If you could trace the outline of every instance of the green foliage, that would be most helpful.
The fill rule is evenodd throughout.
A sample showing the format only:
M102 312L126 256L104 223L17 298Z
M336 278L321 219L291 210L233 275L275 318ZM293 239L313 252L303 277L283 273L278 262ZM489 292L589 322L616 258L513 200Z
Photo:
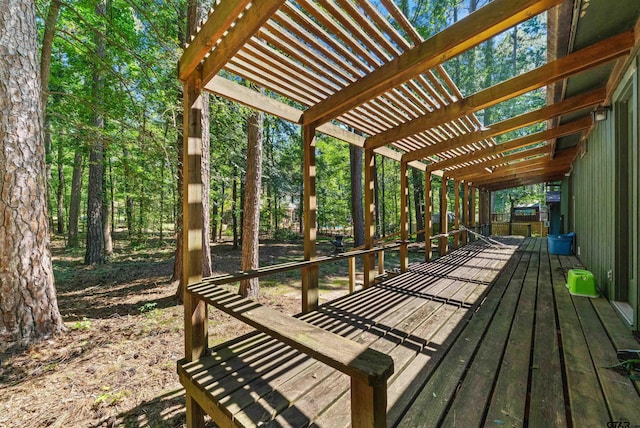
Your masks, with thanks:
M117 391L111 391L109 386L104 386L102 389L104 392L95 399L93 405L95 409L101 405L114 406L123 399L131 394L131 392L127 390Z
M178 41L179 25L184 25L180 15L186 3L179 1L159 7L157 3L145 1L133 3L121 0L110 0L107 4L107 14L103 17L95 12L96 3L82 0L63 4L59 15L53 47L51 73L47 113L50 119L52 153L58 153L58 146L62 149L59 157L49 154L48 161L60 164L65 176L64 184L59 182L57 174L52 174L51 184L53 189L64 186L64 198L67 205L70 197L70 180L74 154L78 150L85 155L91 140L102 139L106 144L107 181L113 188L116 228L125 226L125 198L134 200L137 232L142 232L150 227L157 230L162 219L173 213L172 205L162 199L175 200L175 175L177 168L177 153L174 148L181 124L177 121L181 107L178 99L179 83L175 77L175 65L180 53ZM104 101L97 105L92 88L93 75L99 69L106 77L102 95ZM96 32L104 34L106 45L104 59L96 55L94 37ZM105 117L105 129L94 127L92 119L97 113ZM48 3L38 1L38 13L41 18L47 14ZM56 215L68 215L68 206L65 211ZM106 196L111 200L111 191Z
M72 324L70 327L73 330L89 330L92 326L92 324L90 320L89 320L85 317L85 318Z
M149 302L144 304L138 308L139 312L143 314L148 313L152 311L157 307L157 303L153 302Z
M510 213L511 203L515 206L533 205L537 203L544 204L545 202L545 193L544 184L539 184L537 185L523 186L505 190L494 192L493 196L494 200L494 203L492 212L499 213Z

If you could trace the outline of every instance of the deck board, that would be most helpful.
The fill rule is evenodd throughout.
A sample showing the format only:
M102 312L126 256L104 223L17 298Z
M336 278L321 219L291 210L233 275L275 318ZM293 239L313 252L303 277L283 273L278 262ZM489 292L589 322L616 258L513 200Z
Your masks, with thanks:
M524 259L520 264L518 269L509 283L509 287L485 335L479 345L478 350L459 388L445 417L443 425L448 426L479 426L483 418L496 376L501 366L501 355L509 337L509 331L516 335L522 334L514 320L516 310L521 311L521 315L528 319L530 298L522 293L523 285L530 274L527 270L534 248L527 248ZM521 375L521 371L514 367L507 366L505 371L500 372L507 374L507 386L510 387L518 384L514 377ZM512 390L502 398L498 402L505 405L511 402ZM521 356L526 353L526 349L522 352L518 352L516 362L522 362ZM514 339L510 344L519 344Z
M531 371L531 384L529 420L531 426L567 426L565 399L563 388L562 376L549 376L548 373L561 373L561 367L559 343L552 283L550 262L546 240L541 240L541 246L535 314L534 348Z
M545 239L510 240L520 248L499 248L480 243L463 247L434 262L412 265L408 271L375 286L322 305L318 311L301 316L303 320L392 356L396 370L388 382L388 425L404 427L448 426L604 426L612 420L640 424L640 398L636 384L618 373L604 367L616 362L615 349L640 347L605 300L569 296L565 286L565 271L580 264L575 257L549 256ZM254 333L212 349L212 355L197 362L184 364L182 377L192 377L200 391L218 401L215 414L226 415L226 423L237 426L287 426L346 427L350 425L349 377L261 334Z

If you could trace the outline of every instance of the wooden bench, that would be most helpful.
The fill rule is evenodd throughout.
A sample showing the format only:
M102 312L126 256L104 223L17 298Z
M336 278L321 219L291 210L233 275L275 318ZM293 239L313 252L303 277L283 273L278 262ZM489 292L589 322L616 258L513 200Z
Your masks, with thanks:
M393 373L394 367L392 357L308 323L302 319L291 317L208 283L189 285L188 290L216 308L255 328L260 332L222 345L211 350L211 354L192 362L178 361L178 373L182 384L197 402L213 419L220 426L251 426L259 422L237 416L239 401L251 399L251 391L247 391L247 384L261 372L260 363L249 364L251 373L234 373L230 383L223 385L215 380L229 373L237 362L242 351L247 355L262 353L264 364L285 364L288 360L299 358L301 352L351 377L351 418L353 427L386 427L387 380ZM235 399L231 390L237 391Z

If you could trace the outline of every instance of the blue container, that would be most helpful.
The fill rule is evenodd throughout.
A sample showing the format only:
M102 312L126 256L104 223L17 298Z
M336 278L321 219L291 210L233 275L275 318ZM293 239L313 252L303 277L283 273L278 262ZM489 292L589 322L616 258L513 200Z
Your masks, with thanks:
M570 232L569 234L559 235L548 235L548 249L550 254L555 255L572 255L571 249L573 241L575 234Z

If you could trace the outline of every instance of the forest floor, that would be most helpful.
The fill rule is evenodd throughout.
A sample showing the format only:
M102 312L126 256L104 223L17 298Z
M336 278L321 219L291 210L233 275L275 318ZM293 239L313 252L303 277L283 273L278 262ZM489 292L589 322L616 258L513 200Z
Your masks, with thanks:
M181 427L184 423L184 392L176 373L176 361L183 357L183 307L176 304L175 287L170 282L173 264L173 245L149 241L142 245L134 246L124 239L116 240L114 254L109 263L98 266L83 266L83 250L65 250L63 240L54 239L52 246L58 303L66 328L66 332L22 351L3 351L0 355L0 427L105 427L122 426ZM300 271L292 271L261 280L261 302L289 314L300 311ZM320 299L325 302L348 292L347 262L320 266ZM264 241L259 249L262 266L302 259L302 241ZM233 338L252 329L216 310L209 310L209 332L211 345ZM240 269L240 250L234 250L229 242L212 245L213 274L230 273ZM318 246L319 255L332 253L334 247L327 240Z

